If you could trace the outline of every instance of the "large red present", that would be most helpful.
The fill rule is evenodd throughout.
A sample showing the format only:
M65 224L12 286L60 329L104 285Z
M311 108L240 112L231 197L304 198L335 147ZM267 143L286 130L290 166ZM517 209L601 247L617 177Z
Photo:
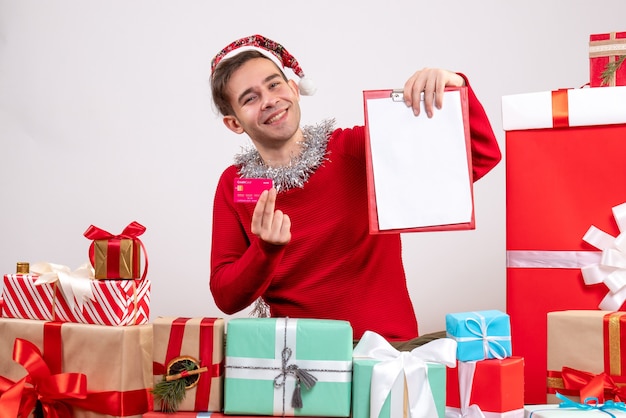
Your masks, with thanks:
M103 325L124 326L145 324L149 321L151 284L149 280L92 280L87 268L81 267L72 272L65 266L47 263L33 264L33 269L41 268L41 274L5 274L2 294L4 305L1 312L3 317L24 319L47 320Z
M178 411L221 411L223 407L224 327L224 320L220 318L191 318L159 317L153 322L154 342L154 382L155 388L167 378L185 371L187 376L179 376L186 380L184 398L175 408L163 406L160 399L155 393L155 411L163 410L167 412Z
M607 291L605 284L585 285L580 269L598 261L601 253L582 238L592 225L611 235L617 235L619 231L612 214L612 208L626 201L626 105L626 87L609 87L599 89L589 88L504 96L502 100L503 126L506 132L506 226L507 267L506 308L510 316L513 355L525 358L525 403L546 403L546 386L547 312L571 309L597 309Z
M626 341L626 312L617 312L593 310L569 310L548 313L548 345L547 349L548 381L548 403L561 403L560 399L555 396L557 392L568 397L577 402L582 402L588 398L597 398L599 403L604 403L608 400L619 402L626 400L626 357L621 347Z
M524 418L524 359L520 357L510 357L503 359L492 359L468 362L457 361L457 368L446 368L446 397L447 415L454 416L454 411L463 411L468 412L468 408L480 408L484 415L490 417L505 417L510 418L517 417Z
M152 325L117 327L1 318L0 323L0 334L2 338L0 346L0 410L8 414L2 416L19 416L8 411L21 410L23 416L28 416L39 399L45 416L86 418L107 417L139 417L151 409L152 367Z
M589 48L590 70L590 87L611 86L622 86L626 85L626 64L624 64L626 53L626 32L612 32L601 34L594 34L590 35Z

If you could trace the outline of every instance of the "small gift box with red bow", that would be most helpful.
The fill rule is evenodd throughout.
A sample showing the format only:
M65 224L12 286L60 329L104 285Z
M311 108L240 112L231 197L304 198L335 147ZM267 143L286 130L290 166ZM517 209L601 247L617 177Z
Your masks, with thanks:
M0 416L5 417L27 417L36 408L41 410L42 416L64 418L128 417L139 418L144 413L150 410L152 381L152 325L117 327L1 318L0 323L0 333L2 340L0 347Z
M353 389L352 418L440 417L445 418L446 391L446 367L455 367L456 342L448 338L437 339L408 351L398 351L376 332L366 331L355 348L353 354Z
M155 411L173 412L184 411L207 411L218 412L223 409L224 345L224 320L220 318L206 318L160 317L155 319L153 324L154 338L154 379ZM176 393L179 389L182 396L174 397L164 395Z
M626 85L626 64L623 63L626 59L626 32L609 32L611 33L595 34L590 35L589 48L590 70L590 87L613 86L622 86Z
M548 404L561 402L554 396L557 392L577 402L582 402L588 398L597 398L600 403L610 400L620 402L626 401L626 356L621 348L626 342L626 312L618 312L594 310L569 310L548 313L548 340L547 351L548 373Z
M597 309L609 289L603 284L586 285L580 269L600 261L600 251L592 244L583 239L591 224L615 238L621 233L611 209L625 201L626 179L626 105L626 86L615 87L570 89L517 94L502 97L502 123L506 133L506 235L507 257L506 311L510 316L513 355L523 357L525 362L525 403L530 404L546 404L546 316L548 312L572 309ZM616 290L619 280L613 280L611 290Z
M147 256L142 242L138 237L144 233L147 228L136 222L131 222L120 234L116 235L92 225L85 231L84 236L93 241L89 249L89 256L95 271L95 279L134 279L145 278L147 273ZM141 271L141 252L142 248L144 253L145 265L143 273Z

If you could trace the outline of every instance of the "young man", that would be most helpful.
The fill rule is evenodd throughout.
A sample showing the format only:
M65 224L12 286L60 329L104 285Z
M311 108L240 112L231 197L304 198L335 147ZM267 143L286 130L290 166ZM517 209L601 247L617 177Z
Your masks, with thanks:
M367 330L375 331L391 341L405 341L418 337L418 326L407 288L399 234L370 235L368 220L364 127L358 126L348 129L336 129L331 121L324 121L317 125L301 127L299 100L306 80L298 62L279 44L257 34L235 41L219 53L212 62L212 95L227 128L239 134L248 134L255 148L236 157L236 163L226 169L219 180L214 201L210 288L217 305L224 313L233 314L262 299L269 307L271 316L279 317L339 319L351 322L356 340ZM417 115L424 110L430 118L434 107L442 107L444 87L468 85L464 76L444 70L427 68L413 74L404 85L405 102ZM500 161L501 155L496 139L482 106L468 86L474 180L481 178ZM234 203L234 178L273 178L274 188L262 193L257 203ZM300 86L286 77L283 67L291 68L301 78ZM423 110L419 105L422 92L424 96Z

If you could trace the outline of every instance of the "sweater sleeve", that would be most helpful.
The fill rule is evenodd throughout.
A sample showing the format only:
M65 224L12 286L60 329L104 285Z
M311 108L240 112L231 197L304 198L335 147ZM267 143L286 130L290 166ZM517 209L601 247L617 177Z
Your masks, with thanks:
M255 237L250 239L246 231L250 230L250 225L244 225L242 220L235 208L233 202L232 176L227 176L225 172L220 179L214 199L212 236L210 289L216 304L218 308L227 314L233 314L242 310L251 305L256 299L262 295L270 284L273 273L280 262L284 253L285 246L278 246L265 243Z
M473 176L475 182L484 176L500 162L502 157L501 152L490 122L482 105L471 87L467 78L464 74L459 73L465 80L468 91L468 103L471 144Z

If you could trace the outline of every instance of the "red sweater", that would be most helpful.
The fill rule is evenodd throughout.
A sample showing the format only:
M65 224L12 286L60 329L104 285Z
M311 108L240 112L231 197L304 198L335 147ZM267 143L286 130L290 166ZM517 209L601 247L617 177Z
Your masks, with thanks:
M233 181L238 175L238 168L232 165L224 171L218 183L214 201L210 288L217 305L224 313L233 314L246 308L260 296L268 303L273 317L338 319L350 321L356 340L367 330L375 331L389 340L407 340L418 336L418 327L408 290L402 260L400 234L369 235L368 224L364 128L360 126L350 129L336 129L328 142L328 159L311 176L302 188L295 188L279 193L276 206L291 217L292 238L289 244L282 246L270 245L260 240L250 232L254 203L233 203ZM501 157L497 142L485 113L472 91L468 88L474 179L480 178L498 163Z

